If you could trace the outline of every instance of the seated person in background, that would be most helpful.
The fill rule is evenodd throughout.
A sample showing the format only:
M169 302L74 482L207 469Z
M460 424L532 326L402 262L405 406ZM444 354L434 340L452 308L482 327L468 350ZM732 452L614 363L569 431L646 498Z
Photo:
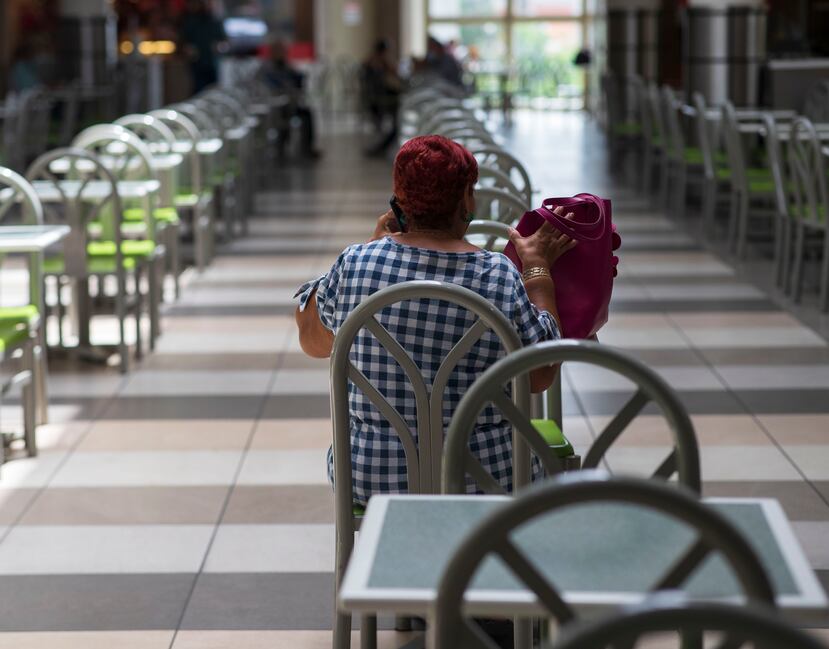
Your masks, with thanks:
M300 121L300 139L301 155L311 158L318 158L321 154L315 147L315 137L314 116L310 109L305 105L303 88L304 80L303 74L291 66L287 61L285 45L281 42L275 42L270 47L269 58L262 68L262 75L266 83L275 91L284 95L287 100L283 112L284 124L280 129L279 145L282 155L290 133L290 121L295 118Z
M377 143L366 151L366 155L382 155L395 140L398 132L398 122L399 96L401 88L401 80L388 58L388 45L385 40L380 40L376 44L372 53L362 66L362 80L366 107L374 123L378 139ZM388 120L390 124L390 128L386 133L384 124Z
M437 135L411 139L400 149L394 164L394 193L406 218L406 231L400 232L393 211L380 216L370 242L353 245L343 251L327 274L301 287L296 317L302 349L311 357L329 358L335 334L353 309L373 293L389 285L412 280L435 280L461 285L483 296L501 310L513 324L525 345L559 338L554 285L546 269L576 244L547 225L526 239L513 230L510 234L530 279L525 281L512 263L502 254L482 250L463 240L475 207L473 190L478 174L477 164L470 152L457 143ZM353 384L350 389L352 468L355 502L364 505L374 493L407 491L405 451L394 429ZM444 358L476 319L464 309L442 303L439 323L435 321L434 310L399 302L377 315L379 321L404 348L422 370L428 383ZM366 330L356 338L352 360L406 420L416 435L416 406L403 370ZM511 427L492 406L483 411L471 439L471 450L491 474L507 489L511 488ZM492 333L484 336L457 367L445 393L445 426L461 398L479 375L505 354ZM554 381L555 368L541 368L530 376L534 392L546 389ZM328 449L328 477L333 481L333 453Z

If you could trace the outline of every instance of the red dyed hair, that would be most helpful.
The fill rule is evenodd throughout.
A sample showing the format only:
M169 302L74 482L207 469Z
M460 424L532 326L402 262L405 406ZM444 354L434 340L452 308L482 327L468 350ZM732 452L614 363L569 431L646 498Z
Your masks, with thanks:
M414 138L405 143L396 156L393 173L394 194L407 218L421 226L441 229L448 228L468 187L476 182L478 177L478 165L474 157L465 147L443 136L429 135Z

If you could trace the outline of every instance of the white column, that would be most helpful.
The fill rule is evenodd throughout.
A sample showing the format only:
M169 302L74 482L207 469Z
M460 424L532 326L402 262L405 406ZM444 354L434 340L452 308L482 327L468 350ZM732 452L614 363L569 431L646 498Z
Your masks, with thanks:
M426 22L426 0L401 0L400 22L400 38L401 58L418 57L423 57L426 52L427 29Z

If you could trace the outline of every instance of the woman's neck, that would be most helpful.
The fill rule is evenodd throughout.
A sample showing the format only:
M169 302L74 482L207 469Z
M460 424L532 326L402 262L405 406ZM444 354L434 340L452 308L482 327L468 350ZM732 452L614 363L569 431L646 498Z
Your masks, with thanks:
M395 240L410 246L451 252L474 252L479 250L476 246L469 244L464 238L464 232L460 232L453 228L449 230L425 229L412 229L403 233L396 233L392 235Z

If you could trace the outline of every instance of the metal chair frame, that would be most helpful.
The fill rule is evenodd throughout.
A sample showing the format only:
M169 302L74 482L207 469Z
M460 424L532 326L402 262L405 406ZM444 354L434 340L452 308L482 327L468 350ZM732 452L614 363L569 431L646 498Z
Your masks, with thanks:
M486 371L463 397L449 425L444 446L442 485L444 493L464 493L468 474L490 493L504 493L500 487L469 452L469 436L479 413L487 403L494 403L541 460L548 473L555 474L564 470L560 462L546 448L526 414L528 410L519 407L516 411L504 398L503 386L535 369L570 362L588 363L619 374L636 384L636 392L596 438L583 459L582 469L598 468L607 451L648 403L653 402L659 407L668 423L673 437L674 447L652 476L666 480L676 473L679 482L698 494L701 490L699 448L691 419L675 391L655 372L639 361L616 349L588 341L565 340L541 343L524 348L500 360Z
M409 493L440 493L439 480L444 433L443 416L443 396L453 370L485 333L490 330L497 336L508 353L518 350L522 343L512 324L488 301L473 291L457 285L432 281L410 281L386 287L362 302L347 318L336 334L331 357L331 405L334 434L333 448L335 484L336 540L335 585L339 587L353 547L354 535L361 519L354 514L351 455L351 439L348 391L348 382L357 386L391 424L405 449ZM477 320L460 339L443 361L429 387L424 380L420 369L404 349L376 319L376 315L391 304L420 299L440 300L460 306L476 316ZM407 423L350 359L350 351L358 333L364 329L368 330L400 365L411 383L417 403L417 442ZM351 615L337 612L335 617L334 632L334 649L345 649L350 646ZM513 390L515 401L523 408L529 408L529 380L525 377L516 380ZM366 615L362 621L363 633L372 636L376 630L376 619ZM516 453L523 452L520 443ZM349 476L343 480L336 476Z
M42 155L34 161L27 171L26 178L29 182L42 179L53 183L62 198L59 209L44 205L44 220L48 220L51 214L57 222L67 223L72 230L63 243L65 272L56 278L56 315L58 319L58 330L59 344L63 347L63 306L61 296L62 281L64 276L79 283L76 295L83 302L89 302L87 280L93 276L97 277L100 290L103 291L103 278L109 274L98 274L91 272L88 266L88 223L95 218L105 206L111 206L113 221L113 237L115 241L115 275L116 280L115 313L119 323L119 339L118 348L121 372L127 372L129 364L129 352L125 336L125 322L127 311L132 310L135 316L136 338L136 357L142 357L141 328L142 296L138 266L134 275L134 292L132 301L128 299L127 286L127 272L124 266L121 226L122 207L115 175L93 154L87 150L79 148L61 148ZM51 170L52 162L65 159L70 162L68 175L77 179L82 183L75 199L68 196L60 185L59 179ZM85 186L96 178L109 183L110 192L91 209L84 209L81 197ZM81 316L81 328L88 328L89 322ZM77 305L81 313L87 309L84 305Z

